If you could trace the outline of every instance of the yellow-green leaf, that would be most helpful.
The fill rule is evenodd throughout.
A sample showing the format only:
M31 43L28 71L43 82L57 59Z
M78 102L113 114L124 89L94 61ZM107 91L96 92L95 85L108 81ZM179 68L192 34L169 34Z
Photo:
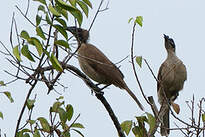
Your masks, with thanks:
M44 0L34 0L32 1L37 1L45 5L46 5L46 1Z
M63 104L59 102L55 102L51 108L51 112L57 112L59 107Z
M72 106L73 105L68 104L66 107L67 117L69 121L71 120L74 112L74 110Z
M121 127L124 132L125 130L126 135L128 135L129 134L132 127L132 121L128 120L126 122L125 120L122 124L121 122Z
M41 11L45 13L46 11L45 12L45 7L43 5L39 5L38 10L39 11Z
M72 127L77 128L84 128L84 126L80 123L74 123L72 126Z
M64 9L63 9L60 11L63 17L64 16L68 21L68 12Z
M62 0L56 0L57 4L64 9L70 11L75 11L76 9L76 8L69 5L65 2Z
M3 82L5 81L0 81L0 86L5 86L7 85Z
M21 58L19 50L19 45L15 46L13 49L13 53L15 57L16 57L18 61L22 61Z
M60 18L56 18L55 20L60 23L63 27L64 28L66 29L67 27L66 21L65 20Z
M81 25L83 20L83 16L81 12L78 10L74 10L76 11L70 11L70 12L77 20L80 27Z
M21 50L22 55L23 55L30 60L30 61L35 62L35 61L30 52L28 48L28 45L23 45L22 49Z
M33 108L34 106L35 100L28 99L26 104L29 110Z
M92 5L90 1L88 0L83 0L91 9L92 7Z
M10 92L6 91L4 92L3 92L10 101L12 104L14 101L12 97Z
M68 42L64 40L58 40L54 42L56 45L59 45L64 47L70 49Z
M40 23L42 19L42 17L37 14L36 17L36 25L37 27Z
M58 17L62 15L50 4L49 3L49 7L48 7L52 14Z
M149 130L149 132L152 132L154 129L156 124L156 120L154 116L152 114L148 113L146 113L148 118L148 123L150 127Z
M43 117L40 117L36 120L39 120L42 127L43 131L50 133L50 129L51 131L50 126L47 120Z
M76 0L69 0L70 4L74 7L76 7Z
M135 20L135 24L136 23L140 26L142 27L143 23L142 25L143 19L143 17L141 16L137 16Z
M137 56L136 59L137 64L141 67L142 67L142 56Z
M26 40L30 38L29 33L28 35L28 31L27 33L24 29L22 32L21 30L20 36Z
M63 70L62 66L60 64L57 59L52 52L50 59L51 62L53 67L58 71L62 72Z
M147 135L143 135L146 133L143 133L143 129L138 126L134 126L136 127L133 127L132 131L135 136L136 137L143 137Z
M129 24L133 19L134 18L130 18L128 21Z
M60 25L54 25L55 28L67 39L68 39L67 33L65 29Z
M33 136L34 137L40 137L40 134L38 129L35 129Z
M33 37L31 37L28 41L29 43L35 46L38 52L39 56L41 56L43 52L43 47L41 43L37 38Z
M66 123L67 119L67 115L64 109L59 107L58 110L58 114L59 112L60 119L62 123Z
M36 31L38 36L39 36L44 40L46 40L46 38L42 29L39 25L37 28L36 26Z
M205 113L203 114L202 115L202 121L205 122Z
M87 17L88 17L89 10L87 5L83 2L78 0L77 2L78 4L81 8Z
M4 113L0 112L0 118L4 119L3 118L3 114Z

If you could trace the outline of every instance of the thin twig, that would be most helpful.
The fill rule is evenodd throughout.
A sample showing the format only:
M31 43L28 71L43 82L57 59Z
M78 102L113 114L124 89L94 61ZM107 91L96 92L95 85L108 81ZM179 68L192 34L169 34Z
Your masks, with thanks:
M137 81L137 83L140 89L141 93L148 104L151 106L150 102L148 100L145 95L142 87L138 77L136 71L134 63L134 57L133 53L134 55L133 51L134 45L135 31L136 23L134 23L132 31L132 35L131 48L131 62L133 69L134 74Z

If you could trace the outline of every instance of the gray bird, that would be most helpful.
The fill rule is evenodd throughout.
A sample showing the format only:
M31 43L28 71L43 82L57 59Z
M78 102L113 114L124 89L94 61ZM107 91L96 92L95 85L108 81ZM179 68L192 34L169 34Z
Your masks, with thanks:
M158 100L161 105L161 107L166 107L165 112L165 113L162 118L162 122L160 132L162 136L168 136L169 134L169 111L170 111L168 106L165 106L166 104L168 105L168 103L173 106L174 109L176 109L177 105L173 103L179 94L179 91L183 89L184 83L187 78L187 73L186 68L182 61L176 56L176 52L175 51L176 49L175 44L173 39L168 36L164 35L165 45L165 47L167 51L167 57L165 61L162 64L159 69L158 75L158 79L159 81L157 85ZM165 97L166 94L166 99Z
M81 68L84 73L93 80L100 83L101 84L110 85L112 84L122 89L125 89L128 93L134 100L143 111L143 107L142 105L134 94L128 87L123 79L124 77L123 73L119 70L119 68L114 65L100 50L93 45L88 43L89 33L87 30L80 28L72 27L68 27L67 30L71 32L76 38L79 42L80 46L78 50L78 56L79 54L78 60Z

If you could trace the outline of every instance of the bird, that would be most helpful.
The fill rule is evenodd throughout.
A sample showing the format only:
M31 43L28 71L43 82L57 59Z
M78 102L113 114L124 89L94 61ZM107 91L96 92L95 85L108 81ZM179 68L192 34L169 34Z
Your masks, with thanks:
M158 72L158 81L157 86L158 100L161 106L161 108L166 106L164 115L162 117L162 122L160 132L162 136L168 136L170 131L169 130L169 117L170 109L169 105L172 105L173 108L178 114L180 109L178 105L174 103L179 94L179 91L183 89L184 83L187 79L187 74L186 67L183 63L176 55L176 46L174 40L168 36L164 34L165 46L167 53L167 57L166 59L161 65Z
M97 82L100 84L109 85L113 84L114 86L118 87L127 91L128 93L134 100L137 104L141 110L145 110L143 106L132 91L130 90L124 80L123 81L124 76L123 74L118 67L107 58L103 52L99 50L96 46L93 45L88 43L89 35L89 31L85 29L76 27L74 26L70 26L72 27L67 27L67 31L68 31L73 34L73 35L77 40L79 45L78 54L78 59L80 66L82 70L88 77Z

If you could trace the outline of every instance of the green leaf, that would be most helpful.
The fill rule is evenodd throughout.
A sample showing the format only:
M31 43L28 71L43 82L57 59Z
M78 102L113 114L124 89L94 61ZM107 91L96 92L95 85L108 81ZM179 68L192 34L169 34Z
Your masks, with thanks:
M138 126L134 126L136 127L133 127L132 131L135 136L136 137L144 137L143 130L143 129Z
M0 112L0 118L4 119L3 118L3 114L4 113Z
M74 112L72 105L68 104L66 107L67 117L69 121L71 120Z
M41 11L45 13L46 11L45 12L45 7L43 5L39 5L38 10L39 11Z
M10 92L6 91L4 92L3 92L10 101L12 104L14 101L12 97Z
M0 86L5 86L7 85L3 82L5 81L0 81Z
M21 58L19 50L19 45L15 46L13 49L13 53L15 57L16 57L18 61L22 61Z
M50 4L49 3L49 7L48 7L52 14L58 17L62 15Z
M36 26L36 31L38 36L39 36L44 40L46 40L46 38L42 29L39 25L37 28Z
M40 137L40 134L38 130L36 128L33 135L33 137Z
M23 137L29 137L31 136L27 133L23 134Z
M140 26L142 27L143 23L142 25L143 19L143 17L141 16L137 16L135 20L135 24L136 23Z
M74 7L76 7L76 0L69 0L70 4Z
M60 97L56 98L57 101L65 98L63 97L65 96L58 96Z
M83 16L81 12L78 10L74 10L76 11L70 11L70 12L77 20L80 27L81 25L83 20Z
M83 0L91 9L92 7L92 5L90 1L88 0Z
M134 18L130 18L128 21L129 24L133 19Z
M60 12L68 21L68 12L64 9L63 8Z
M42 19L42 17L37 14L36 17L36 25L37 27L40 23Z
M83 137L85 136L78 130L74 129L73 129L71 130L73 130Z
M150 127L149 130L149 132L152 132L154 129L156 124L156 120L154 116L151 114L146 112L148 119L148 123Z
M67 33L65 29L60 25L54 25L55 28L63 35L65 39L68 39Z
M203 114L202 115L202 121L205 122L205 113Z
M68 11L76 11L76 8L69 5L65 2L62 0L56 0L56 2L59 6Z
M51 129L50 130L50 126L47 120L43 117L40 117L36 120L39 120L42 127L43 131L50 133Z
M41 43L37 38L33 37L31 37L28 41L29 43L35 46L38 52L39 56L41 56L43 52L43 47Z
M121 127L124 132L125 130L126 135L128 135L129 134L132 127L132 121L128 120L126 122L125 120L122 124L121 122Z
M77 128L84 128L84 126L80 123L75 123L70 127Z
M58 112L58 108L63 104L59 102L55 102L52 107L51 110L51 112Z
M34 120L28 120L27 122L32 125L36 123L36 121Z
M87 17L88 17L89 10L87 5L83 2L78 0L77 2L78 4L81 8Z
M62 46L66 48L70 49L68 42L64 40L58 40L54 42L54 44Z
M34 106L35 100L28 99L26 104L29 110L33 108Z
M62 108L58 108L58 112L60 117L60 119L62 123L66 123L67 119L67 115L64 109Z
M68 131L64 131L62 134L62 137L70 137L69 129Z
M52 52L50 59L51 62L53 67L58 71L62 72L63 70L62 66L60 64L57 59Z
M32 1L37 1L45 5L46 5L46 0L34 0Z
M46 13L46 22L51 25L52 25L52 23L49 17L48 13Z
M136 59L137 64L141 67L142 67L142 56L137 56Z
M56 18L55 20L60 23L63 27L63 28L67 28L67 24L66 24L65 20L64 20L60 18Z
M23 55L30 60L30 61L35 62L35 61L30 52L28 48L28 45L23 45L22 49L21 50L22 55Z
M139 125L144 124L144 122L148 122L147 117L145 116L138 116L137 118L136 116L137 122L138 120Z
M28 31L27 33L24 29L22 32L21 30L20 36L26 40L30 38L29 33L28 35Z

